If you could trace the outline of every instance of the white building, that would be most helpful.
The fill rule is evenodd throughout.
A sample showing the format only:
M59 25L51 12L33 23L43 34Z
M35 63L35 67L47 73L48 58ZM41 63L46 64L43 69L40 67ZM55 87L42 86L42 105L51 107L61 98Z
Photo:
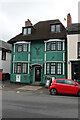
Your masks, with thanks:
M68 79L72 79L75 80L80 83L80 23L75 23L77 24L70 24L69 28L68 28L67 43L67 56L68 54L67 59L68 63L67 64Z
M11 55L11 45L5 42L0 40L0 72L10 73L10 69Z

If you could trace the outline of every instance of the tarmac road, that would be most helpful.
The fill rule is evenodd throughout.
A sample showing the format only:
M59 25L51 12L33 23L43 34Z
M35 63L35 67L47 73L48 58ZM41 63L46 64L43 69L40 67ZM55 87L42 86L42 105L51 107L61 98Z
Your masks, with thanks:
M60 95L52 96L47 93L29 92L30 91L24 92L8 91L2 91L2 112L3 118L64 118L64 119L65 120L65 118L74 118L78 118L78 97L72 96L64 96Z

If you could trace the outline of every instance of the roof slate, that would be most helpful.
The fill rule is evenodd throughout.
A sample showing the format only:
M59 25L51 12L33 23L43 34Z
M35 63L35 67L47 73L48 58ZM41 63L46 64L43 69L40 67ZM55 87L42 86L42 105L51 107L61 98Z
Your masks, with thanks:
M1 48L8 50L12 51L11 50L11 44L7 43L4 41L0 40L0 48L3 49Z
M75 24L70 24L70 25L68 29L68 34L80 34L80 23L73 23Z
M28 41L37 40L41 40L56 39L65 39L66 37L66 30L62 23L57 19L58 20L54 20L42 21L39 22L33 26L35 29L32 29L32 34L28 35L23 35L23 33L21 33L16 36L8 41L8 43L12 43L10 44L20 41ZM50 30L50 25L52 24L61 24L62 26L62 31L58 33L51 33Z

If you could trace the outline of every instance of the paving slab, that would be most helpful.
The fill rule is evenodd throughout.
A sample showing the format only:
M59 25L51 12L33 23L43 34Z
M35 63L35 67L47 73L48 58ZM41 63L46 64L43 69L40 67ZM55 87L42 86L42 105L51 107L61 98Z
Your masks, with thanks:
M37 86L27 86L29 85L22 87L18 88L18 90L22 90L29 91L35 91L41 89L43 87Z
M0 86L0 90L2 90L2 86Z

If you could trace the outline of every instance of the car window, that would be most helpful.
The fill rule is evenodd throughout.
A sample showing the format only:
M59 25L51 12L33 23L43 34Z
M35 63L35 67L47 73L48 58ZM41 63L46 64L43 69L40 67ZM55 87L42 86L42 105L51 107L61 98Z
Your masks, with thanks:
M65 80L65 84L71 85L75 85L75 83L74 82L69 80Z
M56 83L59 83L64 84L64 80L56 80Z

